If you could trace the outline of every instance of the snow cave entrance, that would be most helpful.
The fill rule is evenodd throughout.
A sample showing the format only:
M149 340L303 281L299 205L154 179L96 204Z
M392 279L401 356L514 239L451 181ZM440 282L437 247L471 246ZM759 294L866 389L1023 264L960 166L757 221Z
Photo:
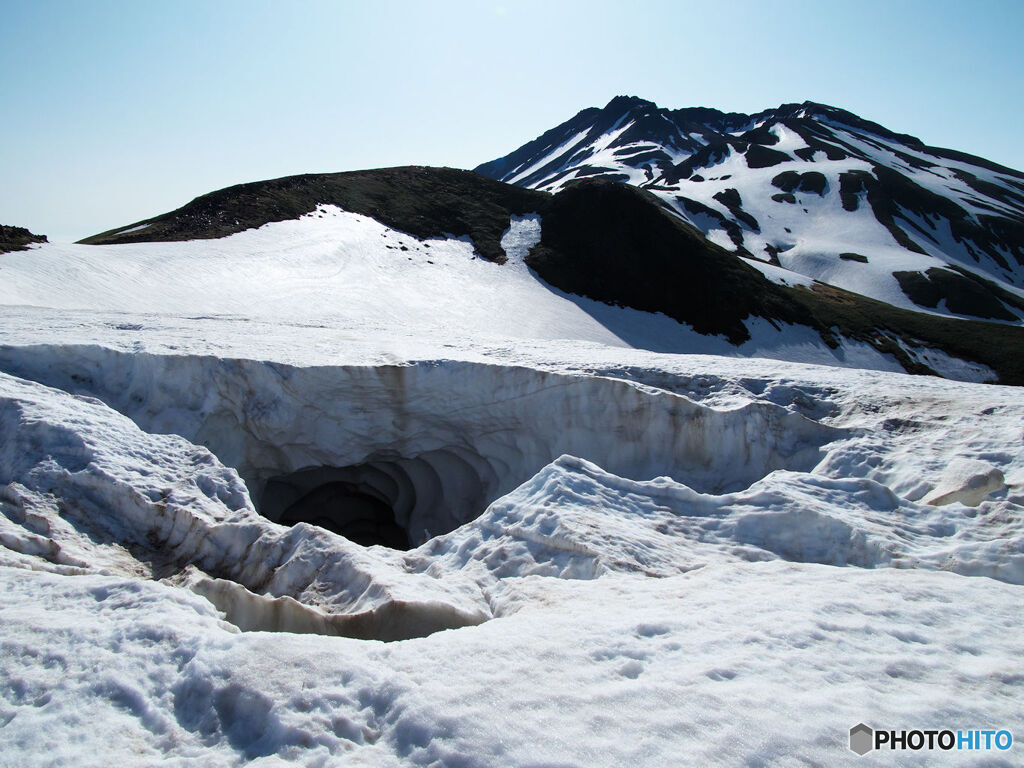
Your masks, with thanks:
M342 481L332 481L319 486L304 495L285 509L278 523L293 525L300 522L310 523L342 535L354 542L366 546L381 544L394 549L410 549L408 532L397 523L394 513L388 501L372 489L354 483Z
M341 467L323 466L306 468L269 477L265 483L257 505L260 514L275 522L289 526L304 522L333 531L362 546L381 545L404 551L418 546L434 536L445 534L478 516L484 509L498 483L498 476L484 458L468 451L449 448L428 452L412 458L377 456L359 464Z

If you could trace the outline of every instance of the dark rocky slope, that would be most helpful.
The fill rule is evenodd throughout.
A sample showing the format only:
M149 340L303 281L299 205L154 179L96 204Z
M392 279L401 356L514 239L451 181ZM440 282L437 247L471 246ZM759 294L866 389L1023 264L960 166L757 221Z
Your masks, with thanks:
M277 221L294 219L313 211L320 204L329 204L373 218L388 226L421 238L439 237L446 233L458 236L470 235L480 256L499 263L506 261L499 239L508 225L510 213L522 214L542 207L549 195L496 182L469 171L415 166L328 174L307 174L237 185L203 195L174 211L81 240L86 244L109 244L218 238Z
M0 225L0 253L24 250L27 250L29 245L33 243L42 243L47 242L47 237L33 234L27 228L12 226Z
M994 323L947 318L906 310L820 283L812 289L774 284L741 258L713 244L671 213L660 199L642 190L600 178L573 184L551 198L544 214L541 242L527 258L527 262L549 285L608 303L665 314L705 334L721 334L737 345L750 338L744 320L757 316L776 324L806 325L816 330L826 345L836 347L840 336L870 344L879 351L894 356L909 373L935 373L906 350L940 349L953 356L987 365L996 371L1001 383L1024 384L1024 328Z

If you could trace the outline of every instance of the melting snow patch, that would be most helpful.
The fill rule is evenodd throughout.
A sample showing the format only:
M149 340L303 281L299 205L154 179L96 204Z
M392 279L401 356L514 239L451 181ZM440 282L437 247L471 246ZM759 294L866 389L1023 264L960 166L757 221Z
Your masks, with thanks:
M226 620L243 631L262 631L328 635L370 640L393 641L424 637L438 631L477 625L491 617L486 613L464 611L441 601L386 601L369 610L345 614L330 614L306 605L287 595L277 597L255 594L236 582L195 575L189 580L189 588L206 598L224 614Z
M152 225L149 223L134 226L120 231L115 234L122 235L142 230L147 228Z
M923 345L911 346L905 343L901 338L891 337L908 355L912 359L922 362L941 376L948 379L981 383L998 381L998 377L995 371L983 364L957 358L951 356L944 351Z
M745 263L757 269L768 279L775 283L788 286L799 286L810 287L814 285L816 281L809 277L756 259L748 258L743 258Z
M1006 488L1005 478L1000 470L984 462L967 459L957 459L951 462L935 489L924 499L924 503L938 506L958 502L971 507L977 507L985 498Z
M513 215L510 219L510 227L503 233L500 244L508 259L508 264L513 265L523 264L525 258L529 252L541 240L541 218L539 214L532 213L521 216Z

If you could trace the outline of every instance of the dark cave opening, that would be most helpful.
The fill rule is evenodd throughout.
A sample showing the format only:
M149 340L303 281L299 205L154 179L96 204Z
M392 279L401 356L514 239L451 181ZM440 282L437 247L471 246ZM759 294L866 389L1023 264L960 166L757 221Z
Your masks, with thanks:
M277 522L290 526L300 522L313 524L344 536L354 542L364 546L381 545L396 549L408 550L411 546L408 531L397 523L394 511L388 502L377 495L363 490L355 482L333 481L317 487L287 507Z
M380 545L404 551L418 546L434 536L445 534L478 516L494 496L499 479L490 464L477 453L461 448L445 447L409 457L375 454L362 463L343 467L315 466L268 477L257 500L257 508L264 517L286 526L304 522L327 529L363 546Z

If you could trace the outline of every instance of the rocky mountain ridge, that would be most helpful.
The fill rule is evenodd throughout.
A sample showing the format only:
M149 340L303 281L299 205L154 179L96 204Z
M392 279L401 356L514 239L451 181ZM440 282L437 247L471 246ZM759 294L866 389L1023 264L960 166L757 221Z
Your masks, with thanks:
M1024 316L1024 174L961 152L933 147L837 108L811 102L789 104L750 115L700 108L668 110L640 98L619 96L600 109L590 107L505 156L476 167L480 174L529 188L556 192L572 182L598 177L642 187L663 199L678 216L703 232L708 239L747 258L776 265L804 276L906 308L1018 324Z

